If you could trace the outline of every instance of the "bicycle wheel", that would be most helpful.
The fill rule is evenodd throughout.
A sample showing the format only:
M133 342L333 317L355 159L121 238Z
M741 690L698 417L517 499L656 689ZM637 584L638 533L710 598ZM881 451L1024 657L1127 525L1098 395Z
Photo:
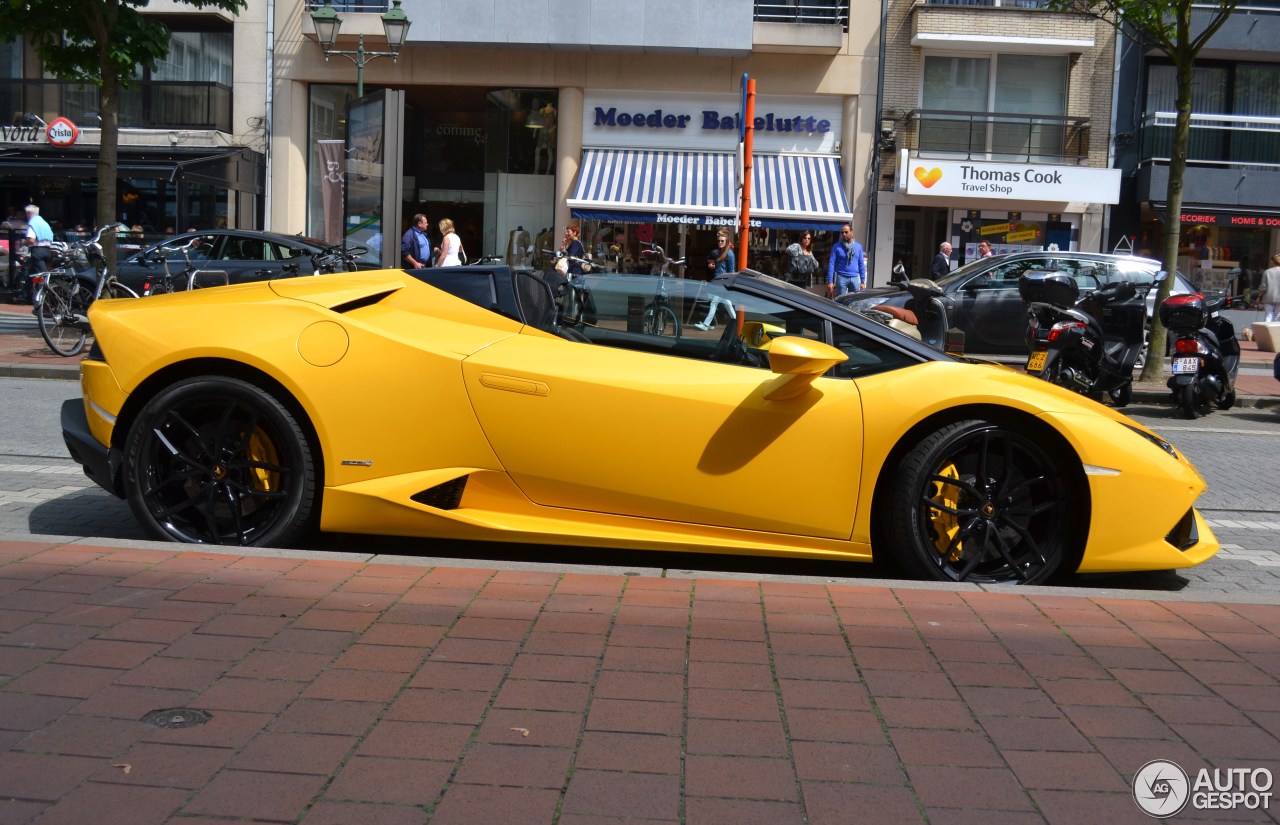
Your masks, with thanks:
M646 334L660 336L668 335L678 337L681 333L681 326L678 316L671 307L664 305L656 305L650 304L645 310L643 317L643 328Z
M140 297L137 292L113 279L104 288L101 297L105 299L134 298Z
M89 301L88 293L75 279L51 278L46 283L35 311L41 336L55 354L65 357L74 357L85 347L86 331L76 324L76 314L85 314Z

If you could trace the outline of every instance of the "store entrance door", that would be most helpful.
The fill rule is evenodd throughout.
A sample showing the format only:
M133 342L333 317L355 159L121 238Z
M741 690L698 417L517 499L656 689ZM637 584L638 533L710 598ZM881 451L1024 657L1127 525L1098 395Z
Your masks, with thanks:
M399 265L399 246L398 229L401 225L403 182L402 171L404 92L400 90L378 90L350 104L345 144L344 239L380 253L383 266L391 268Z

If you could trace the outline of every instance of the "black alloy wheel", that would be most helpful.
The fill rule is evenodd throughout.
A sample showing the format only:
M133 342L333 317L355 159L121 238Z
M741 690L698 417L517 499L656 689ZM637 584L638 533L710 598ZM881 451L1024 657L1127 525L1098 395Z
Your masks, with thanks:
M129 432L125 450L125 488L130 505L141 524L159 539L189 543L287 547L309 529L318 497L314 461L304 433L293 416L278 399L254 384L232 378L208 376L184 380L160 392L145 405Z
M1027 584L1042 583L1058 569L1067 553L1069 539L1083 514L1065 476L1065 462L1028 434L990 421L968 420L948 425L921 440L902 460L893 483L892 534L899 561L910 572L926 579L955 582Z

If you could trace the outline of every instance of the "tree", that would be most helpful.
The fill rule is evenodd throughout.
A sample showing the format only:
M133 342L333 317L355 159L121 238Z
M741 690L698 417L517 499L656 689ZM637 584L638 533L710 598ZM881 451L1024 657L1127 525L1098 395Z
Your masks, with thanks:
M1176 117L1171 151L1165 214L1165 243L1162 256L1163 267L1170 275L1158 288L1156 306L1169 296L1177 266L1180 221L1193 101L1192 74L1195 62L1202 49L1236 9L1240 0L1093 0L1050 0L1050 7L1060 11L1075 11L1109 23L1122 36L1131 36L1141 45L1160 51L1172 62L1176 79ZM1157 314L1153 319L1148 341L1148 355L1139 380L1159 382L1163 377L1163 358L1153 356L1166 350L1166 331ZM1193 26L1193 7L1199 14L1195 22L1205 24L1198 33Z
M61 80L76 81L100 87L101 138L98 163L98 190L95 222L100 226L115 220L119 134L119 93L137 80L137 68L154 69L156 62L170 52L170 31L165 24L140 12L151 0L9 0L0 0L0 31L27 38L49 74ZM246 7L246 0L175 0L196 8L215 8L235 14Z

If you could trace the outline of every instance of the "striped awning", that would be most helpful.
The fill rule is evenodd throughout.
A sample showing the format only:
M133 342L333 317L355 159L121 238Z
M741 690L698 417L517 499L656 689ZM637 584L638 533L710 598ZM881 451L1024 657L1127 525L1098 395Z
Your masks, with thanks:
M585 149L574 193L567 203L574 217L625 221L717 225L732 223L739 210L735 178L736 155L728 153L611 149ZM775 228L837 229L852 218L844 190L838 158L831 156L758 154L753 157L751 224Z

